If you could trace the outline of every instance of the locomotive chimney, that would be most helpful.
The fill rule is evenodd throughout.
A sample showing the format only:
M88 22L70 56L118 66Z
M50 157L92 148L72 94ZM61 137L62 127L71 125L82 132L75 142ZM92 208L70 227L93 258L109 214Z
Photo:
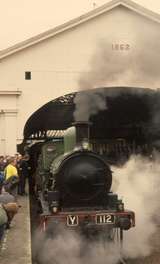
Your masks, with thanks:
M89 128L91 124L90 122L80 121L81 122L76 122L72 124L75 126L76 130L76 145L82 145L82 144L84 141L89 142Z

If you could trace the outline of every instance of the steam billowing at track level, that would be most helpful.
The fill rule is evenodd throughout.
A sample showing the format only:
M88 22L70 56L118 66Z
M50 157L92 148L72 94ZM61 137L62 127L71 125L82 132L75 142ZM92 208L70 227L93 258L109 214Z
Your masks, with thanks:
M42 264L65 264L63 263L72 264L116 264L121 263L118 261L122 258L119 252L119 248L116 248L115 244L109 243L104 243L104 241L99 240L98 242L92 243L87 242L80 236L76 233L72 232L68 232L67 230L61 230L58 235L57 238L53 239L44 237L44 234L37 233L35 236L35 240L39 241L39 244L35 242L36 243L35 248L35 254L39 254L42 262ZM43 245L43 248L39 248L40 241Z

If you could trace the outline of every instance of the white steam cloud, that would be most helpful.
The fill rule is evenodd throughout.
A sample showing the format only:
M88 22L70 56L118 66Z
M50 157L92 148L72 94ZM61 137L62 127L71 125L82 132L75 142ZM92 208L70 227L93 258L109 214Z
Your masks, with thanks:
M126 208L134 211L136 216L136 227L133 229L125 233L124 246L124 252L126 256L130 258L143 257L150 255L154 248L153 237L158 229L158 225L160 222L159 218L160 202L160 160L157 154L154 161L147 159L140 156L134 156L128 161L124 167L120 168L113 168L114 172L114 179L113 190L118 193L118 195L123 197L123 201Z
M35 246L34 259L38 258L38 264L65 264L98 264L116 264L121 258L120 252L117 247L114 243L104 243L101 239L97 242L92 242L86 241L83 237L72 231L68 231L65 229L60 229L59 234L54 238L46 238L42 233L37 234L35 238L38 244Z

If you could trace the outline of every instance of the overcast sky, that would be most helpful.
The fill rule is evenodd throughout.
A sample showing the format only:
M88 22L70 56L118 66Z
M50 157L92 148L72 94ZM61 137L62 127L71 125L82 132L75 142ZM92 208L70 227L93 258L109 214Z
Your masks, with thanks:
M4 0L0 0L0 26L0 50L4 49L17 43L40 33L52 28L82 14L93 9L96 4L97 8L110 0ZM160 0L133 0L136 2L151 10L156 12L160 14Z

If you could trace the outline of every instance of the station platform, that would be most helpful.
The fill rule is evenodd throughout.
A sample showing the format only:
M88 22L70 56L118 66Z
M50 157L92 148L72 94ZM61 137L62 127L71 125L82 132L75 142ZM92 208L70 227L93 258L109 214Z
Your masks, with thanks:
M30 264L32 263L31 252L31 236L30 217L30 213L29 196L18 196L18 202L21 207L18 213L14 218L11 224L11 228L7 230L6 231L3 241L1 244L0 249L0 264Z

